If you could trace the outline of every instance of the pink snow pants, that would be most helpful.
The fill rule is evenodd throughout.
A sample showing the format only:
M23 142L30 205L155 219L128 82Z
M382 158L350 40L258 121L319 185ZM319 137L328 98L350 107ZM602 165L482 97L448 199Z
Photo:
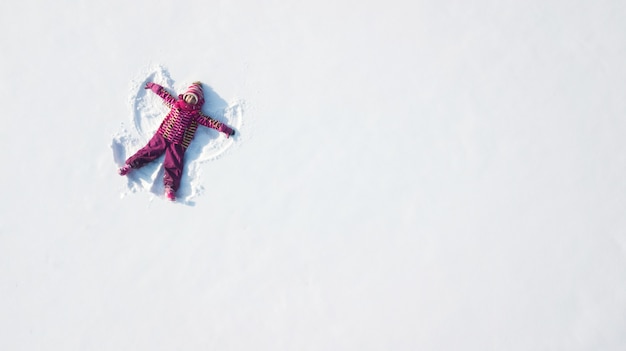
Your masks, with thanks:
M128 158L126 162L134 169L140 168L146 164L153 161L165 153L164 165L164 185L172 187L174 191L178 190L180 185L184 163L184 158L185 148L181 145L173 143L167 140L159 133L155 133L147 145L138 151L132 156Z

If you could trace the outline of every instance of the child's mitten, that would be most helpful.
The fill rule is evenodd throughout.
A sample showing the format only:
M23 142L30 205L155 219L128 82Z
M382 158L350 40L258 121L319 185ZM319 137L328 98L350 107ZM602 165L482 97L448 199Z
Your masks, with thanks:
M222 124L219 129L219 131L225 133L227 137L228 138L233 135L235 134L235 133L234 129L231 128L225 124Z
M146 83L145 89L149 89L153 91L154 93L158 93L161 88L161 86L157 84L151 82L147 82L149 83Z

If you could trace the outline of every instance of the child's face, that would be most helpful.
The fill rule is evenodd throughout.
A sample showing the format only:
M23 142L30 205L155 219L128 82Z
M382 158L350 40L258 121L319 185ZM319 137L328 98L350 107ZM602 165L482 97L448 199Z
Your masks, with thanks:
M197 101L196 97L192 94L185 94L183 97L184 101L188 103L189 104L195 105L197 102Z

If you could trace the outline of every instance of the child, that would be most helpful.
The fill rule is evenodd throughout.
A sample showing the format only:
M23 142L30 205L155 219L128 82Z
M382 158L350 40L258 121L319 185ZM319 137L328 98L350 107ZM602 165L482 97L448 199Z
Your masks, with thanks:
M164 175L165 195L169 200L174 201L176 192L179 188L182 175L184 161L184 154L194 136L199 124L225 133L227 138L235 134L232 128L202 113L201 108L205 101L201 84L200 82L194 82L184 94L179 95L177 99L169 93L160 85L148 82L144 88L151 90L164 100L165 104L171 109L148 144L126 160L125 165L118 170L119 175L126 175L133 169L137 169L154 160L165 153L164 166Z

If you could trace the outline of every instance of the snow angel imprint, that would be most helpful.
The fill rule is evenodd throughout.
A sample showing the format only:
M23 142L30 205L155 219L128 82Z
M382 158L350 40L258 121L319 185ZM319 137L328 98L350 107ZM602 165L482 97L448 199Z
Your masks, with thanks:
M204 114L201 109L205 101L201 83L195 81L185 93L180 95L176 98L159 85L150 82L146 84L145 89L149 89L162 98L170 110L156 132L147 145L126 160L125 165L118 169L119 175L126 175L133 169L139 168L156 159L165 153L164 165L164 177L165 195L169 200L174 201L176 192L180 186L184 163L184 154L194 136L199 124L206 127L215 129L226 134L227 138L234 135L235 131L231 127Z

